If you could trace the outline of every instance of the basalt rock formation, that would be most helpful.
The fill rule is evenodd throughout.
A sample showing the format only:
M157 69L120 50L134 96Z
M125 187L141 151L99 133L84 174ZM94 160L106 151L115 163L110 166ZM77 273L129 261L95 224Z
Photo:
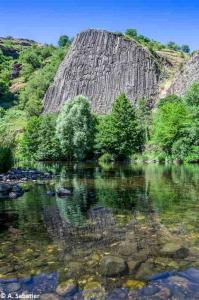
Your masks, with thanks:
M171 85L168 91L168 94L175 94L179 96L183 96L189 87L195 82L199 82L199 52L197 52L189 59L187 63L185 63L181 70L177 73L172 84Z
M160 77L161 73L159 65L154 57L145 49L134 41L126 38L120 35L104 31L94 30L89 30L79 33L74 41L68 54L60 66L55 77L54 81L47 91L44 100L44 112L57 112L64 102L77 95L81 95L85 96L89 99L93 111L99 113L106 113L110 111L114 100L121 92L125 92L129 98L134 103L136 99L146 97L151 105L158 94Z

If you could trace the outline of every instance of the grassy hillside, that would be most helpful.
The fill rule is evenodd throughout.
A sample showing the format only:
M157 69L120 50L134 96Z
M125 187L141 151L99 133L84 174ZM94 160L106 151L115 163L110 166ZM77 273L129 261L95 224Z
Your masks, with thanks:
M49 85L52 81L59 65L63 59L69 47L69 43L68 43L62 47L56 47L52 45L42 45L26 39L14 39L9 37L7 38L0 38L0 116L1 120L0 125L0 145L9 145L15 143L17 136L20 135L26 125L26 119L33 115L40 115L42 111L42 99Z

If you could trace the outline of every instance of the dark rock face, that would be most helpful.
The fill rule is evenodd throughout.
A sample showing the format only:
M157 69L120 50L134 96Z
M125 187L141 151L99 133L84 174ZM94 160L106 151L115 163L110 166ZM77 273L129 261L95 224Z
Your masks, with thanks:
M176 75L172 84L168 91L168 94L175 94L179 96L183 96L189 87L195 82L199 81L199 52L197 52L184 66L181 71L179 71Z
M17 59L19 55L19 51L18 50L14 48L8 47L5 46L0 43L0 48L5 56L10 56L14 58L12 59Z
M12 70L10 76L11 79L17 78L19 76L22 66L21 64L15 63L14 63L12 67Z
M71 98L80 94L87 97L91 103L92 110L98 113L106 113L110 111L114 100L121 92L125 92L132 102L139 98L147 97L152 105L154 99L157 95L159 90L160 70L158 65L153 57L150 53L135 42L118 35L104 31L94 30L87 30L77 35L72 45L69 53L65 58L58 70L53 83L49 88L44 99L44 112L54 112L59 111L63 103Z

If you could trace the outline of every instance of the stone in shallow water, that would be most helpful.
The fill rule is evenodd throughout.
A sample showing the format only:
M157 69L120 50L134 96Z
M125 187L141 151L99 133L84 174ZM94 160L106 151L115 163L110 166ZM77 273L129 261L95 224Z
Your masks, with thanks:
M84 300L88 300L92 299L101 300L105 298L105 291L104 289L99 282L95 281L90 281L84 286L83 297L84 295Z
M125 261L121 258L116 256L107 256L103 257L100 263L101 269L101 271L102 275L109 276L111 276L118 275L127 271L127 265Z
M0 193L5 192L9 192L12 188L12 186L10 184L2 183L0 185Z
M9 198L12 199L16 199L18 196L16 192L10 192L9 194Z
M82 263L78 262L70 262L66 265L69 267L71 274L77 275L82 273L84 271L84 267L83 267Z
M137 243L129 242L122 242L119 247L118 253L121 255L128 256L132 256L137 253Z
M137 272L135 278L140 280L144 280L149 276L152 274L153 274L154 270L152 263L148 262L143 262L145 263L142 263Z
M9 283L7 286L7 291L10 292L17 292L21 287L20 283L18 282L12 282L14 283Z
M169 242L171 243L166 243L160 251L160 253L161 255L170 257L180 259L186 258L189 254L189 250L180 244L176 242Z
M67 189L63 188L58 188L56 192L59 198L60 197L65 197L71 195L71 191Z
M129 280L126 281L123 285L123 287L130 289L132 289L143 288L145 285L145 283L141 281L129 279Z
M130 274L134 274L138 268L140 264L140 262L138 261L131 260L127 262L128 268L128 273Z
M61 296L68 297L72 296L76 293L78 292L78 287L75 281L71 279L69 280L68 280L58 285L56 289L56 293Z
M9 273L12 273L14 271L14 267L6 266L2 266L4 267L0 267L0 278L2 273L2 275L5 275Z
M128 298L128 289L124 288L120 288L116 289L112 290L114 291L110 291L106 297L106 300L127 300Z
M160 291L160 287L154 285L150 285L148 286L144 289L143 290L142 295L145 296L151 296L159 292Z
M49 294L44 294L40 296L40 300L59 300L60 299L58 295L51 293Z

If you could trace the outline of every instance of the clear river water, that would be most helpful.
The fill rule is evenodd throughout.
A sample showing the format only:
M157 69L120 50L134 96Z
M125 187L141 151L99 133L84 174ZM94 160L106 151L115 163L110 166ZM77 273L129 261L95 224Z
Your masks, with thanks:
M128 164L118 165L76 164L46 164L38 163L35 167L42 171L50 171L55 175L52 180L34 181L23 183L30 188L23 196L15 200L0 200L0 278L4 279L15 278L23 278L32 275L57 273L60 283L69 280L76 280L81 288L85 289L91 286L100 286L107 290L119 287L137 288L146 285L147 277L160 272L171 271L175 270L180 271L192 267L199 268L199 165L180 166L144 165L132 165ZM48 195L48 191L54 191L59 187L65 187L72 193L64 198Z

